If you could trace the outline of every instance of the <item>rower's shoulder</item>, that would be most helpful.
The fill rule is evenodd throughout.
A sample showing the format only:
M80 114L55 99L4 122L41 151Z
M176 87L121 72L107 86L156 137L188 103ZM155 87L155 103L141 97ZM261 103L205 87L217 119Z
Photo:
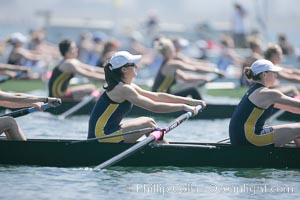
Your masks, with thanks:
M75 58L68 58L70 59L66 59L62 64L69 64L73 65L77 65L81 62L77 59Z
M78 60L79 59L65 59L67 60L63 61L59 67L59 69L60 69L64 71L72 71L78 67L80 63Z
M275 88L268 88L266 87L259 90L261 91L259 93L266 96L266 98L276 99L277 98L283 95L283 93L277 89Z

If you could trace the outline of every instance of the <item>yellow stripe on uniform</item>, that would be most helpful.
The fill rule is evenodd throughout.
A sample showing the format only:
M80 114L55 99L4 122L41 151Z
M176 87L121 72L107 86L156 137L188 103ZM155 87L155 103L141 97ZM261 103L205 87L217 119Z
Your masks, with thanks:
M269 145L274 143L274 132L269 133L261 135L259 135L255 134L255 125L260 116L263 114L264 110L256 108L254 108L247 120L244 126L245 135L248 141L253 144L257 146L262 146Z
M64 92L60 89L62 89L62 85L64 84L65 80L66 80L70 77L71 73L64 73L62 74L58 77L57 78L54 82L53 84L52 91L53 96L57 96L59 97L64 96Z
M174 78L172 77L165 77L165 78L160 86L157 90L157 92L167 92L171 85L174 80Z
M95 128L95 135L96 137L100 137L105 136L104 129L108 121L111 116L115 111L118 108L119 104L110 104L101 116L97 121ZM98 142L112 142L116 143L121 141L125 139L124 138L123 136L119 136L121 137L117 137L106 139L101 140ZM110 134L120 134L123 132L120 130L117 131Z

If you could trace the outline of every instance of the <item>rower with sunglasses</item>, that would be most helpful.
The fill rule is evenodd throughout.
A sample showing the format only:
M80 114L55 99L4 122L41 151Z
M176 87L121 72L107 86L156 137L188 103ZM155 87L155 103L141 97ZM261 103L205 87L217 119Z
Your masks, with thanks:
M205 108L205 102L201 100L197 100L189 98L177 96L165 93L148 91L141 88L132 82L137 75L137 68L136 64L141 60L142 55L133 55L126 51L118 51L110 59L108 63L104 68L107 85L104 87L105 91L98 100L95 105L90 116L89 125L88 138L96 138L112 134L121 134L125 132L147 128L157 128L157 125L153 118L145 117L139 117L134 119L122 120L131 109L133 105L158 113L167 113L179 111L193 111L196 115L197 111L196 106L200 104ZM132 143L145 134L147 135L150 132L144 131L144 132L101 140L101 142L119 142Z

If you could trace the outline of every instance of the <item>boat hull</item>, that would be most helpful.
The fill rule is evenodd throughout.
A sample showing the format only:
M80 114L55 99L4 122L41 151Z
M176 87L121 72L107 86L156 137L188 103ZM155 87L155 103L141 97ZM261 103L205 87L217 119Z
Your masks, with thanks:
M214 167L237 168L300 168L299 156L300 152L300 148L285 147L285 148L245 146L233 146L229 144L183 143L172 143L167 145L165 144L151 145L147 146L138 152L116 164L117 166L140 167L166 166L185 167ZM3 152L0 156L0 164L5 165L30 165L60 167L86 167L95 166L130 148L133 144L100 143L96 142L86 142L71 144L69 140L29 140L25 142L17 141L12 141L0 140L0 151Z

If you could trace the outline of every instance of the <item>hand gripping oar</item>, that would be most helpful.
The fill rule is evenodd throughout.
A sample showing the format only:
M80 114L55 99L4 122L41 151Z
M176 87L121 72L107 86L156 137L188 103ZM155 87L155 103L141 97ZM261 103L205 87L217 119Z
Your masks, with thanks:
M59 117L57 118L62 120L68 117L73 114L86 105L90 102L98 98L99 98L100 94L101 93L97 90L96 90L91 93L91 94L84 97L83 98L81 101L71 108L58 116Z
M165 128L160 130L156 130L151 133L150 134L147 138L140 142L139 142L123 152L104 162L94 168L94 170L101 170L113 165L118 162L133 154L140 149L144 147L150 143L159 140L163 135L163 134L167 133L175 128L183 122L190 118L192 115L193 117L193 112L190 111L184 114L183 114L174 120ZM199 105L196 107L198 111L202 109L202 105Z
M40 110L36 107L28 107L30 108L25 108L14 111L6 114L0 115L0 117L9 116L13 117L14 118L15 118L26 115L33 112L39 111ZM46 103L41 106L42 111L43 111L51 107L52 106L48 103ZM57 106L61 104L58 102L53 102L55 103L51 103L55 106Z

